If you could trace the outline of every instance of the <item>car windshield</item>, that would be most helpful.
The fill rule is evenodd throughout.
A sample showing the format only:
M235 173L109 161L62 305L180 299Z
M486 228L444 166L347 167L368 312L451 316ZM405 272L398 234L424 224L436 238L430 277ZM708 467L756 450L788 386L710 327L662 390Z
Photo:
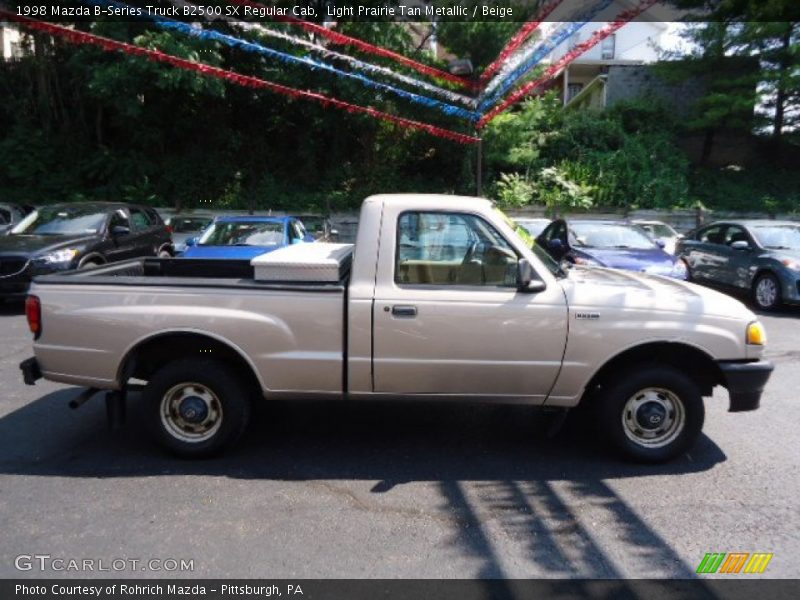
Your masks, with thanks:
M670 238L676 236L676 232L672 228L665 224L661 223L640 223L639 226L654 237L657 238Z
M753 227L754 233L762 246L771 249L781 249L800 250L800 225L766 225Z
M189 217L173 217L170 221L170 225L174 233L193 233L201 231L212 222L210 218Z
M96 234L100 232L107 218L107 210L100 210L96 207L76 206L54 206L41 208L33 212L20 222L12 231L12 235L69 235Z
M567 276L555 260L537 244L528 229L512 219L501 210L495 207L494 209L506 222L512 228L523 244L531 248L534 253L551 273L555 276L560 277Z
M579 247L602 248L638 249L652 249L657 247L651 239L641 230L632 226L622 224L583 222L572 222L571 229L574 234L574 244Z
M519 226L525 229L531 236L535 237L539 235L550 222L548 219L517 219L516 222Z
M201 246L279 246L284 244L284 228L281 222L254 221L217 221L203 235L197 244Z
M310 217L306 216L301 218L302 223L307 231L316 233L320 232L324 232L325 228L325 219L322 217Z

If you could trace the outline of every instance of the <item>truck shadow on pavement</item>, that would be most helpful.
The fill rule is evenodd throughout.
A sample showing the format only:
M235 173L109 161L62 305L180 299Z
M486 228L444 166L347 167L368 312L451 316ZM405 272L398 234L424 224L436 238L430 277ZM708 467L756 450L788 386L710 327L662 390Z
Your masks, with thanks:
M505 560L495 549L497 538L511 539L523 557L553 577L624 578L619 555L613 559L593 528L612 528L615 545L624 547L627 559L655 566L667 577L690 578L695 574L668 544L614 489L613 480L704 472L727 459L716 443L704 435L692 453L668 464L652 466L623 463L603 450L582 419L571 420L553 440L542 434L542 415L526 407L425 404L276 403L260 407L243 442L219 458L200 461L179 460L159 452L144 433L142 408L135 394L130 398L128 421L122 431L108 432L101 395L74 412L65 405L79 390L74 388L55 391L0 419L0 473L10 475L101 478L177 475L222 476L240 479L321 482L359 510L379 510L396 490L401 495L406 484L431 482L442 500L436 511L452 531L452 551L481 561L480 578L506 577ZM346 486L348 481L368 481L371 491L358 497ZM514 597L511 589L502 588L498 597ZM653 571L635 570L655 577ZM593 515L588 522L584 510Z

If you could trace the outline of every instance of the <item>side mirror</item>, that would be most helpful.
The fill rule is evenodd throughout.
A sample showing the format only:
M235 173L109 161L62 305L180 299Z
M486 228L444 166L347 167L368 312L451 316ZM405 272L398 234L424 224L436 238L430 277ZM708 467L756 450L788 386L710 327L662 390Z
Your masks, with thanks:
M186 247L190 247L196 245L198 241L198 237L190 237L192 238L188 238L185 242Z
M548 241L547 246L549 250L556 251L561 251L564 249L564 245L560 239L555 238Z
M111 228L111 236L116 238L122 236L129 235L131 232L130 228L124 226L118 225Z
M518 266L517 283L519 291L525 293L535 293L543 291L546 287L546 284L542 281L538 279L534 279L534 271L532 266L528 259L523 258L518 261Z
M750 249L750 245L747 241L743 240L737 240L739 241L734 241L730 246L732 249L737 250L748 250Z
M685 235L683 234L677 234L676 239L681 240L685 239Z
M655 240L656 245L663 250L666 246L666 244L664 240L662 239L659 239Z

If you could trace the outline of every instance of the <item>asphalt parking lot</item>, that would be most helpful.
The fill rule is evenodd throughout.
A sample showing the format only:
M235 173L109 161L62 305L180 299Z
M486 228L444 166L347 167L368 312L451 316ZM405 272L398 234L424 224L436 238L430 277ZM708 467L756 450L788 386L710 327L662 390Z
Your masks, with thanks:
M764 577L797 578L800 532L800 309L763 316L770 340L767 356L778 365L758 412L729 415L724 389L707 402L706 432L692 453L670 464L654 467L625 464L603 452L580 421L570 422L554 440L541 435L541 419L526 408L405 405L282 404L261 409L242 444L222 458L193 463L164 456L144 436L134 396L127 426L122 432L108 432L100 396L75 412L66 406L78 389L41 381L34 388L23 385L17 365L31 354L29 334L20 306L0 306L0 577L114 576L261 577L300 578L692 577L705 552L774 552ZM193 571L179 573L132 568L118 572L17 571L15 557L35 554L78 560L86 559L193 560Z

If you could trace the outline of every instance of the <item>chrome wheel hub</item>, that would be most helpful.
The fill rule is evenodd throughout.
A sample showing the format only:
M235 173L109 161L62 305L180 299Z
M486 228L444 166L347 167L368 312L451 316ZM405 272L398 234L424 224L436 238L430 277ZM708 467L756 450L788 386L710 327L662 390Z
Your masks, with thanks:
M685 426L686 418L685 409L679 397L671 391L661 388L646 388L639 391L629 398L625 405L622 416L623 429L627 437L638 445L651 448L661 447L670 443L682 432Z
M770 277L765 277L758 282L756 289L756 298L760 306L765 307L771 306L776 302L778 293L777 287L774 281Z
M215 393L205 385L197 383L181 383L170 388L162 398L160 409L161 422L167 432L178 440L189 442L201 442L211 438L220 428L222 421L222 407Z

